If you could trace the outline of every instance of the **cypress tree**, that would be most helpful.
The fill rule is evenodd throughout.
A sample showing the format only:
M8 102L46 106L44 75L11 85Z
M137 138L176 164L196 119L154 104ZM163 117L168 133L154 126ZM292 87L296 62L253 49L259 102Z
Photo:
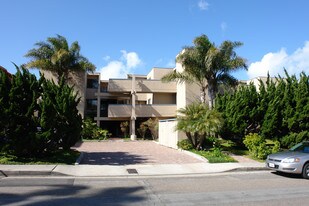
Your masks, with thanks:
M9 93L8 103L10 105L5 115L8 121L7 126L6 134L8 140L9 150L14 153L18 156L30 156L37 153L36 148L37 143L35 136L37 129L35 113L37 109L37 100L40 94L39 92L40 86L35 76L29 73L30 72L22 67L18 68L16 65L17 72L12 78L11 87Z
M8 133L9 123L8 119L10 103L9 100L9 94L12 84L11 86L11 81L10 79L4 71L0 70L0 151L8 146L8 138L7 131Z
M47 147L51 150L59 149L60 146L63 149L67 150L77 142L81 137L82 123L82 119L80 114L78 113L77 106L80 100L74 92L73 87L66 85L62 77L62 79L57 86L54 82L44 81L43 86L43 91L42 100L40 104L41 116L40 120L40 124L42 128L40 134L46 138L52 139Z

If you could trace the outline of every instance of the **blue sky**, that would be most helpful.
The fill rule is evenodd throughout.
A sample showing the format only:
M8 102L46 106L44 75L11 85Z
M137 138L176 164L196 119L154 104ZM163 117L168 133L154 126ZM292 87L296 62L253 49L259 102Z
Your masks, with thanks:
M204 33L218 46L223 40L240 41L245 44L237 50L238 54L248 60L249 70L235 73L235 77L239 79L247 79L259 76L265 76L269 70L271 75L282 74L283 66L291 73L298 73L302 70L309 74L309 28L308 24L309 16L309 1L305 0L184 0L67 0L0 0L1 4L0 21L1 34L0 43L0 65L15 73L15 68L11 62L20 65L30 60L23 56L29 50L34 47L34 43L45 40L49 37L59 34L65 36L69 42L78 41L81 46L81 53L91 61L103 75L103 79L125 77L125 73L147 74L152 67L173 67L175 63L175 56L182 50L183 46L192 45L192 39Z

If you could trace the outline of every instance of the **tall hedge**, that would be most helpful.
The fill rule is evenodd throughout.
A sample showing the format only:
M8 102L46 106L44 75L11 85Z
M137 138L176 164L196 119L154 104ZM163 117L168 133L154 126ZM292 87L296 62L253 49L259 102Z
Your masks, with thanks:
M40 111L40 121L41 131L38 133L51 139L53 144L48 146L59 146L66 150L75 144L81 137L82 123L82 119L80 114L78 113L77 106L80 100L74 92L73 88L65 84L63 78L57 86L54 82L44 80L42 85L43 93L41 97L41 101L39 105Z
M216 107L218 111L222 112L225 119L225 127L223 137L241 140L250 133L257 133L263 136L264 138L277 139L286 147L309 138L309 78L303 71L298 78L294 75L290 76L286 71L286 78L278 77L276 79L268 78L265 84L260 80L260 87L256 90L254 85L244 86L241 87L233 93L225 94L217 97Z
M5 152L14 154L18 156L36 156L50 154L55 151L61 149L68 149L80 139L81 128L82 122L81 117L78 113L77 106L79 100L73 92L73 88L66 85L62 82L58 85L43 78L42 76L39 80L27 70L22 67L20 68L16 67L18 72L10 78L4 72L0 71L0 149Z

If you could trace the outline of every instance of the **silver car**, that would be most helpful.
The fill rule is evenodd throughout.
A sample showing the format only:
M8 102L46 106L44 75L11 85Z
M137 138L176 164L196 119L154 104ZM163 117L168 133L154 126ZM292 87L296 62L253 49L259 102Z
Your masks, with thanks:
M288 173L302 174L303 178L309 179L309 142L303 142L296 145L289 150L284 152L281 152L273 154L267 156L266 163L266 167L278 171Z

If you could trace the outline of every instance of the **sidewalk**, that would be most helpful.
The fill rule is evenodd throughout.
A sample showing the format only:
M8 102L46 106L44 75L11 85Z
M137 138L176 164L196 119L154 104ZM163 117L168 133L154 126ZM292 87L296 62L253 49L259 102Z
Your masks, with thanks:
M219 173L233 171L247 171L266 170L264 163L218 163L214 164L206 163L192 163L190 164L177 164L135 165L118 166L102 165L0 165L0 176L46 176L51 175L55 176L64 175L80 177L111 177L142 176L188 175L200 174L204 174ZM132 174L128 172L133 169ZM133 173L135 169L137 173Z
M233 163L211 163L204 162L200 163L178 164L146 164L124 165L116 165L118 166L110 165L0 165L0 177L11 176L50 176L48 175L59 176L63 175L79 177L119 177L142 176L158 176L181 175L197 175L227 172L234 171L246 171L267 170L264 163L255 162Z
M13 176L59 176L63 175L79 177L119 177L142 176L158 176L181 175L198 175L227 172L232 171L245 171L266 170L265 164L253 160L242 156L233 155L232 157L238 161L238 163L210 163L203 157L187 151L168 148L150 141L138 141L134 142L114 141L109 141L105 142L83 142L74 147L82 153L76 165L0 165L0 177Z

